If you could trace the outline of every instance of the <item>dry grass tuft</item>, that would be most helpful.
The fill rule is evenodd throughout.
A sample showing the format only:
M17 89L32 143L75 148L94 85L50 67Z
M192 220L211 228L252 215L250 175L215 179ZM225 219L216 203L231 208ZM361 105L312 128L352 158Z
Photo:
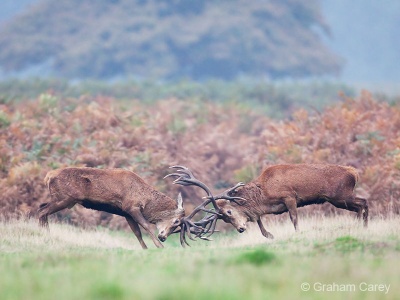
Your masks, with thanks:
M67 249L77 248L110 249L121 248L131 250L140 250L142 249L133 234L131 236L118 234L117 232L112 232L104 228L90 229L84 229L65 224L56 223L52 223L49 230L39 227L35 219L26 221L20 220L11 220L13 221L0 222L0 233L1 239L0 248L0 252L13 252L40 251L45 249L49 251L63 251Z

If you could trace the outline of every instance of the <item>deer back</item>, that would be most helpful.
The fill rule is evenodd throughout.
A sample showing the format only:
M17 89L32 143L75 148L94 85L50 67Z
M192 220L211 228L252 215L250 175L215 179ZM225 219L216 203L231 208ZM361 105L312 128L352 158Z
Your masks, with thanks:
M292 165L277 165L266 168L261 175L257 178L256 182L265 194L267 198L279 198L294 194L300 198L316 197L321 196L329 197L334 197L343 192L347 193L352 192L357 181L358 177L356 170L353 168L336 165L300 164Z

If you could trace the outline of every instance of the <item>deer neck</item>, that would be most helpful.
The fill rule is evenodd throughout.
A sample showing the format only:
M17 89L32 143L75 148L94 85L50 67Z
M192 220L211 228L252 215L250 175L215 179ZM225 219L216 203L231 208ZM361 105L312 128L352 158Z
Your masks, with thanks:
M247 184L244 188L246 188L246 189L242 197L246 199L247 200L243 206L241 206L242 211L250 218L248 219L254 222L254 221L258 220L260 216L264 214L262 210L262 206L263 192L259 185L255 182L252 182Z
M160 221L180 215L180 210L178 210L178 206L176 201L161 193L155 191L152 196L152 199L142 207L142 212L145 218L150 222L154 224Z

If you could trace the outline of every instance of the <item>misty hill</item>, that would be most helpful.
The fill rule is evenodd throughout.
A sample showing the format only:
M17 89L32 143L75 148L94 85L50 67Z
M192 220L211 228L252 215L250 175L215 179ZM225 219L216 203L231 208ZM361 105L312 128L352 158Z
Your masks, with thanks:
M22 71L35 66L51 70L52 74L72 78L94 77L99 78L112 78L120 76L159 77L170 78L185 77L199 79L214 77L230 79L241 75L262 76L271 78L302 77L326 74L338 74L343 62L320 41L329 34L329 29L321 14L318 1L285 0L265 1L224 0L220 1L191 0L112 0L104 1L82 0L41 0L23 13L2 24L0 28L0 68L4 71Z

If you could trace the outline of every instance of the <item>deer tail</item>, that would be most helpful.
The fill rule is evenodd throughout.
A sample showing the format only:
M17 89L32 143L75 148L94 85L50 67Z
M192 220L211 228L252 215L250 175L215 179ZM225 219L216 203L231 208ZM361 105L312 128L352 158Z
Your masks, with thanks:
M58 173L57 170L51 170L53 171L49 171L46 175L44 179L44 181L45 185L49 188L51 181Z

